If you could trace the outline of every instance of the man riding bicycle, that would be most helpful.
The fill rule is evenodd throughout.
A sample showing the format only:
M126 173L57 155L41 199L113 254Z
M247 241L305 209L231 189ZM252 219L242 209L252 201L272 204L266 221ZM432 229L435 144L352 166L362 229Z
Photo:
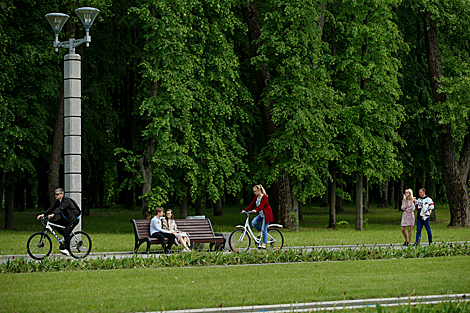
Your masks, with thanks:
M37 216L38 221L42 217L47 215L49 219L55 216L60 214L60 219L53 223L60 225L65 226L65 229L61 228L56 229L64 238L65 242L60 245L60 252L70 257L70 235L75 226L78 224L81 213L80 210L74 200L70 198L64 196L64 190L61 188L57 188L54 193L56 200L53 205L42 214Z

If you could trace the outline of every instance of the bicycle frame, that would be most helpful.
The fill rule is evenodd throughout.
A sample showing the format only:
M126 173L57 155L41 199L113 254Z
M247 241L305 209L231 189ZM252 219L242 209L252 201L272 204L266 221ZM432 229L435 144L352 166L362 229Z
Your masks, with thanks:
M42 220L42 222L45 227L43 231L45 235L46 233L47 235L47 231L51 232L55 238L56 238L59 243L61 243L61 239L57 236L56 232L53 230L52 226L61 228L65 229L65 226L60 225L53 223L48 220L47 219L45 226ZM72 233L71 236L73 233L72 231Z
M258 237L254 235L253 230L252 232L251 227L249 219L249 215L255 213L249 212L245 212L243 213L247 215L245 222L245 225L237 225L236 228L240 228L244 229L244 233L242 239L248 232L248 234L253 240L258 246L259 244L262 239L260 236L258 239ZM268 224L268 229L271 227L275 227L282 228L283 226L279 224L270 224L269 226ZM268 241L269 239L269 233L268 235Z

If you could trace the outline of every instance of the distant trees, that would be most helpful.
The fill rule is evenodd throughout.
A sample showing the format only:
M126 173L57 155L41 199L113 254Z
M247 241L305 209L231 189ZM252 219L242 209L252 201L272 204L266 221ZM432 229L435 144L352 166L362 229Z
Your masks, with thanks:
M267 188L277 221L288 227L297 224L300 217L299 204L326 194L331 211L330 228L335 226L335 210L342 199L355 199L358 231L362 229L362 214L368 199L391 198L389 202L397 201L401 188L431 186L443 201L449 201L451 212L450 226L470 225L468 174L470 166L469 103L469 48L470 10L465 0L452 0L444 3L388 0L353 2L341 0L226 1L202 0L152 1L117 0L100 7L101 13L92 30L93 42L89 48L77 50L82 56L83 188L85 205L119 204L130 209L141 202L143 216L148 216L152 208L170 203L179 205L182 216L186 216L188 204L193 203L200 214L204 205L221 215L223 201L245 202L253 184L261 183ZM63 51L56 54L50 44L53 37L44 14L55 11L71 14L73 9L90 4L40 1L33 5L21 1L7 0L2 5L0 17L0 209L6 206L7 228L13 228L13 210L49 205L47 194L54 185L61 184L60 116ZM61 37L82 36L82 29L72 23ZM396 191L387 197L388 189Z

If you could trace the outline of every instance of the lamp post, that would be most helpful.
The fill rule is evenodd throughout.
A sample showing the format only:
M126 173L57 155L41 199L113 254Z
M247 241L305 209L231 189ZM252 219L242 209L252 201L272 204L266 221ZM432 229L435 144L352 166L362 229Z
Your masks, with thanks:
M65 196L73 198L82 208L81 155L81 58L79 54L75 54L75 48L86 42L87 48L92 39L89 33L90 28L100 11L98 9L89 7L85 7L74 10L82 22L86 32L85 38L77 39L71 38L67 41L63 42L59 42L58 35L69 18L68 15L60 13L50 13L45 16L52 27L55 35L55 39L53 45L57 53L59 47L68 48L70 52L64 56L64 168ZM81 218L77 228L81 230Z

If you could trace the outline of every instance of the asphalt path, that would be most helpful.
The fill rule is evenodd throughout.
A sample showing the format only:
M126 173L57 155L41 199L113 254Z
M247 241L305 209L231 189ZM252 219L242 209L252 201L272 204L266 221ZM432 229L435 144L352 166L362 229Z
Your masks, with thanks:
M394 244L376 244L354 245L341 245L319 246L309 246L285 247L282 249L303 250L310 253L313 249L318 250L323 249L330 250L353 249L372 248L376 248L380 247L384 248L391 247L395 249L403 249L409 247L405 247L401 244L396 243ZM119 259L133 257L134 255L132 251L125 252L91 252L87 259L110 259L114 258ZM0 263L5 263L9 260L22 258L26 261L34 260L27 254L19 254L17 255L0 255ZM153 251L148 254L145 253L137 254L144 258L157 256L158 257L163 254ZM59 253L52 253L48 258L62 258L74 260L72 257L66 256ZM466 242L460 241L462 242L449 242L444 244L462 244ZM180 250L175 250L171 253L184 253ZM422 243L421 246L427 246L429 243ZM223 253L230 253L229 249L224 251Z
M361 299L357 300L345 300L318 302L285 304L265 305L234 307L210 308L181 310L163 311L151 311L146 313L155 313L159 312L172 313L211 313L222 312L231 313L254 312L261 312L265 313L276 312L310 312L340 310L348 310L366 308L374 308L378 304L383 307L399 306L409 304L413 305L424 304L436 304L449 301L464 301L468 302L470 299L470 294L450 294L448 295L439 295L417 296L390 298Z

